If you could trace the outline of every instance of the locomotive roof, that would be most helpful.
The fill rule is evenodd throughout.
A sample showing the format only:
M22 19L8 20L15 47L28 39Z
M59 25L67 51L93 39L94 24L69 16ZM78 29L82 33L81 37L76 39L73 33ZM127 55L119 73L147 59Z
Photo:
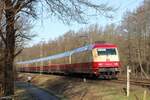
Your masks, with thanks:
M47 57L39 58L34 59L25 61L17 62L17 64L26 64L37 63L38 62L51 60L65 57L69 56L73 54L85 51L92 50L94 48L98 48L102 47L100 48L111 47L109 48L114 47L116 47L116 45L108 43L94 43L96 44L92 44L78 48L74 49L73 50L62 53L57 54L48 56Z
M110 48L114 48L118 47L114 44L110 43L95 43L94 45L93 43L93 48L106 48L106 47Z

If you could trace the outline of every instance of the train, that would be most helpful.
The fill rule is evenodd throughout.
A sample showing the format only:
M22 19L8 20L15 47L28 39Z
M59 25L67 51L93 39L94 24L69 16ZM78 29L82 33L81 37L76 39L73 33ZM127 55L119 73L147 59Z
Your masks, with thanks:
M113 78L117 78L120 71L120 62L118 50L117 45L110 43L93 43L95 44L91 44L77 48L76 48L72 50L57 54L52 55L45 57L33 59L32 60L22 61L16 63L18 67L17 68L19 72L44 73L49 73L54 74L52 73L61 74L66 74L68 75L73 74L88 75L94 77Z

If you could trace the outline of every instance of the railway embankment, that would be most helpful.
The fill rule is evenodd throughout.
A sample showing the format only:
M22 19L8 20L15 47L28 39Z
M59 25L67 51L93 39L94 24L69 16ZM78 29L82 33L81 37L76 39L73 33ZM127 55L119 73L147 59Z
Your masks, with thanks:
M126 84L117 83L110 80L95 80L87 79L85 82L85 79L72 77L66 76L47 75L33 74L27 74L23 73L25 74L19 74L19 78L23 81L27 81L26 80L28 76L32 76L32 84L33 84L51 93L56 95L63 100L63 99L68 100L127 100L126 93ZM131 84L129 100L142 100L145 95L146 99L146 100L150 100L150 93L149 89L141 87L141 86L132 85Z

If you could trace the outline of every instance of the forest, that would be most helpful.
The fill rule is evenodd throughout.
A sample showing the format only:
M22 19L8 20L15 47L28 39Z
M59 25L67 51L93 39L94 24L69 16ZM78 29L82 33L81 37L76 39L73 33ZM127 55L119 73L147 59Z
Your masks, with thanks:
M96 42L97 41L105 41L107 42L116 44L118 47L120 56L121 64L121 72L124 73L126 72L126 66L129 65L132 71L132 75L139 78L139 74L142 78L149 78L150 72L150 2L149 0L145 0L140 6L133 11L131 12L126 12L123 17L119 24L113 23L111 23L105 26L101 26L100 23L93 24L89 26L85 27L82 28L77 31L71 30L65 33L57 38L53 39L49 39L49 41L43 41L31 47L26 47L22 52L15 60L17 62L21 61L30 60L34 58L46 57L47 56L56 54L71 50L75 48L79 47ZM49 35L53 35L52 33Z

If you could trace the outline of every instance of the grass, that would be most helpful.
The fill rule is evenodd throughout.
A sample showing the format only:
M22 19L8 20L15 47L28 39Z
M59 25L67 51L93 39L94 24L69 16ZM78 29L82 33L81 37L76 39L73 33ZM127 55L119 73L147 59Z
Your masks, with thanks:
M66 77L62 76L46 75L30 74L31 75L33 76L32 83L44 89L45 89L58 96L63 100L142 100L143 98L144 93L145 89L147 92L146 96L146 100L150 100L150 91L145 88L140 87L136 86L131 86L130 92L130 96L131 97L127 98L123 88L126 88L126 85L119 84L113 83L108 82L104 81L92 82L84 82L82 80L78 80L74 78ZM26 77L29 75L29 74L21 74L21 76Z

